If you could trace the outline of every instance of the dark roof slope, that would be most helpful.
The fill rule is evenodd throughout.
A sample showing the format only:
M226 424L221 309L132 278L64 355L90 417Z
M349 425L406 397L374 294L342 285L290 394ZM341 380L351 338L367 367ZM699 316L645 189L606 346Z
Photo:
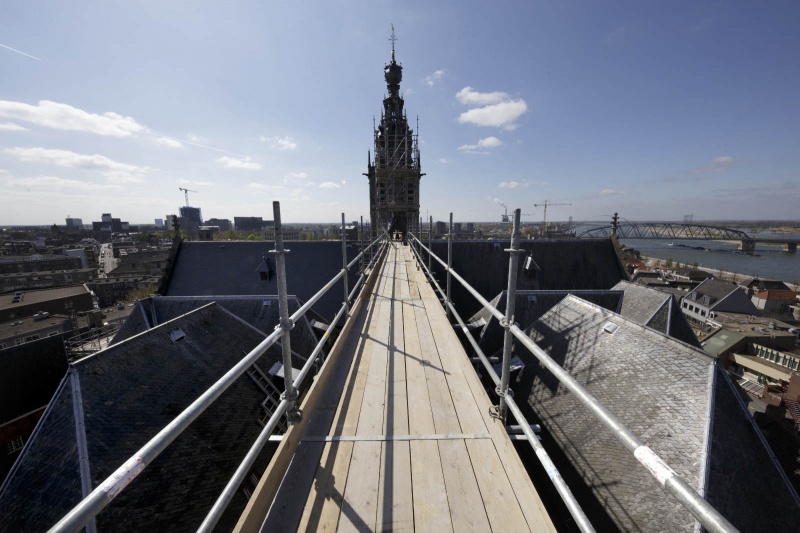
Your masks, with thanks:
M0 424L47 405L65 374L67 367L67 359L62 336L58 335L0 350Z
M542 240L520 241L519 266L517 290L608 290L621 280L628 278L609 239L576 239L572 240ZM487 299L507 289L509 252L503 251L510 247L510 240L494 241L453 241L452 268ZM469 315L479 310L480 304L457 282L453 280L451 291L454 304L462 315ZM436 241L431 244L435 254L447 261L447 242ZM434 274L441 284L446 278L446 269L435 261L432 262ZM527 255L533 258L532 269L525 270L524 265Z
M212 296L184 297L166 297L154 296L137 301L129 317L114 337L112 343L119 342L165 322L181 316L207 304L213 302L249 324L267 336L271 334L279 322L278 296L238 296L216 297ZM306 317L299 319L290 333L292 351L307 357L316 346L317 340ZM300 302L294 297L288 297L289 314L300 308Z
M523 330L527 328L567 296L571 294L610 310L618 312L623 298L623 292L618 290L610 291L603 290L591 291L554 291L516 291L514 320ZM469 322L480 328L478 343L484 353L490 355L502 348L505 329L501 326L498 320L487 309L483 309L478 313L470 317ZM507 291L503 291L493 299L490 303L504 314L506 309Z
M73 364L59 391L0 492L0 531L40 531L48 528L81 499L73 408L72 371L80 381L92 487L96 487L128 458L264 338L262 333L217 305L213 303L126 340ZM246 374L240 378L119 495L97 518L99 531L194 531L259 433L265 395ZM230 530L245 503L244 496L238 492L218 527ZM280 350L273 346L257 363L265 372L280 358ZM186 336L173 342L169 334L178 327ZM258 464L263 468L272 451L263 452Z
M679 303L673 294L626 281L620 281L613 289L624 291L624 295L620 315L642 325L650 327L677 339L700 348L700 343L680 309Z
M740 459L744 457L769 457L755 430L743 431L741 423L749 416L740 405L714 404L730 391L730 382L718 377L715 359L700 350L570 295L536 322L530 330L531 337L693 487L708 487L711 498L721 498L720 487L727 486L726 518L740 528L758 518L761 530L786 530L800 518L793 493L773 461L757 459L752 463ZM531 418L537 417L543 423L543 441L597 530L692 531L696 520L676 502L603 426L525 350L516 350L527 366L513 389ZM774 484L774 490L759 493L737 490L755 477L763 477L761 482ZM707 468L705 450L709 438L711 453L711 468ZM603 328L609 322L619 327L611 334ZM722 408L727 415L717 415Z
M268 252L274 249L274 243L267 241L216 241L212 242L184 241L178 250L165 295L174 296L277 295L276 255ZM341 241L310 242L296 241L287 244L286 265L288 292L306 302L342 269ZM328 321L333 318L344 300L342 284L340 279L313 308ZM357 277L354 266L349 275L349 287L353 287ZM348 261L358 254L354 245L348 245Z

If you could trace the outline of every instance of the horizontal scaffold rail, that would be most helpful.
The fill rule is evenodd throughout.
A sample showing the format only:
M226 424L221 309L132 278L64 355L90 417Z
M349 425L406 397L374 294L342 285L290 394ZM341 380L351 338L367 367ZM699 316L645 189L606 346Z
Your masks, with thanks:
M660 223L641 222L620 224L617 226L616 233L620 238L637 239L679 239L702 240L751 240L750 236L745 232L726 227L695 224L671 223ZM614 229L612 225L589 229L579 234L577 238L601 238L613 235Z

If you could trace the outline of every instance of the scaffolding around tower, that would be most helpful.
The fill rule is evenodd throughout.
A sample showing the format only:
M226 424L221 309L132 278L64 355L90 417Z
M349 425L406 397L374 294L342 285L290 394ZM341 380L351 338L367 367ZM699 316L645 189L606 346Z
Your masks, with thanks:
M417 233L419 224L419 185L422 176L418 143L418 134L409 126L404 107L404 101L399 92L399 86L402 79L402 66L395 61L394 38L393 32L391 62L385 66L384 72L389 94L384 98L380 121L374 129L374 157L368 155L368 172L370 199L371 235L374 239L385 230L392 236L400 236L405 242L408 232Z

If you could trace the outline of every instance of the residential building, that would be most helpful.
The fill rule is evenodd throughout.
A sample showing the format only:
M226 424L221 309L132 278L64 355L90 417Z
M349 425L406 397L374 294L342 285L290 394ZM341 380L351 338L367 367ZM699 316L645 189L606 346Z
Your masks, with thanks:
M156 292L160 280L160 276L145 276L141 277L98 278L91 282L86 284L96 297L98 301L98 306L104 308L112 306L118 302L122 302L126 300L131 291L138 289L147 289Z
M86 283L94 280L98 271L94 268L83 268L85 269L73 270L41 271L31 272L21 272L0 274L0 293L5 293L26 290L31 290Z
M233 226L230 220L226 219L210 218L212 219L207 219L204 223L204 225L209 226L217 226L220 232L227 232L232 230Z
M66 334L72 331L73 325L70 317L64 314L58 315L52 315L46 312L39 312L32 316L15 319L11 321L0 323L0 350L38 340L42 338Z
M268 225L273 225L269 222L265 223L261 217L234 217L234 226L236 231L243 232L260 232L262 228Z
M736 285L711 279L706 279L681 300L681 309L686 316L697 324L705 325L708 320L716 317L717 313L724 312L761 316L760 312L753 304L743 289Z
M82 269L81 258L63 255L53 255L31 254L29 255L12 255L0 256L0 274L23 272L37 272L63 270L77 270Z
M41 311L53 314L68 314L73 312L88 311L94 308L94 304L90 290L84 285L78 286L30 291L20 291L0 295L0 322L5 322L21 318L32 316Z
M756 308L765 313L789 316L792 312L791 305L798 305L800 296L800 292L787 290L764 290L754 294L751 299Z

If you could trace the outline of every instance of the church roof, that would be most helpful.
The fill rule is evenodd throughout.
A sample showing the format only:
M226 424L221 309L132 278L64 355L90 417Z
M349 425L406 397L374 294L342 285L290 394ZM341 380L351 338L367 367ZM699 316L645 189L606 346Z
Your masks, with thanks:
M212 302L72 364L68 373L0 492L0 531L47 530L81 500L81 478L77 448L73 383L80 382L92 488L98 485L264 338L264 334ZM96 518L99 531L195 531L261 429L264 394L248 375L243 375L151 464ZM230 530L247 500L239 491L219 525ZM280 357L280 349L273 347L256 362L266 372ZM272 451L265 450L256 465L264 469ZM178 328L185 336L180 340L169 334Z
M531 338L614 414L740 530L792 530L800 520L800 507L793 491L723 369L705 352L576 297L570 295L538 320L529 330ZM513 389L530 416L536 415L543 425L542 441L597 530L692 531L696 520L675 499L667 496L657 482L605 428L525 350L518 354L527 365ZM619 327L610 334L603 327L610 322Z

